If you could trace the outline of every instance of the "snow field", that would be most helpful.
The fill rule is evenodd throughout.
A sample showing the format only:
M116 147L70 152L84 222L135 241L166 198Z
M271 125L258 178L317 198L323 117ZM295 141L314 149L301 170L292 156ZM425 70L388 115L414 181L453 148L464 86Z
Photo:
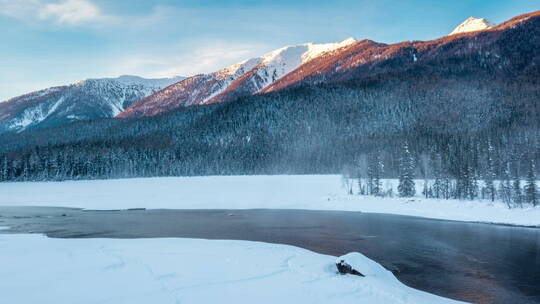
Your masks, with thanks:
M502 202L426 199L421 197L422 181L416 181L417 197L411 198L387 198L353 195L347 195L340 176L334 175L278 175L276 176L222 176L145 178L83 181L0 183L0 206L47 206L72 207L103 210L108 209L146 208L153 209L253 209L257 208L276 209L334 210L396 214L441 219L532 226L540 226L540 207L531 207L508 209ZM397 180L385 180L382 185L388 185L397 186Z

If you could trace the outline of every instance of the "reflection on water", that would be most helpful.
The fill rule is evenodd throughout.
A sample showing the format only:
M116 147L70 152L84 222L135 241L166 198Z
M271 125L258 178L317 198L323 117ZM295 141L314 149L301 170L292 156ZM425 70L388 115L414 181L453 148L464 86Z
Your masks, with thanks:
M412 287L455 299L478 303L540 303L540 229L432 220L402 216L345 212L284 210L195 210L188 211L170 210L104 211L84 211L73 209L43 208L10 208L0 207L0 225L14 225L13 231L24 232L41 232L53 237L187 237L217 239L234 239L289 244L309 249L324 254L339 255L352 251L362 252L394 272L401 281Z

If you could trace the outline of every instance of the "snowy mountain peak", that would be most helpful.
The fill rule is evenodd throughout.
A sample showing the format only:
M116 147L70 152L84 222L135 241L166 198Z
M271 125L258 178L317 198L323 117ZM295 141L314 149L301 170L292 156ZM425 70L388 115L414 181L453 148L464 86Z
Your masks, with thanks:
M307 43L282 47L261 56L249 59L230 66L213 73L197 75L157 92L138 102L119 115L121 117L151 116L183 106L188 106L224 102L242 96L255 94L285 75L296 69L303 64L322 55L357 42L354 38L348 38L340 42L321 44Z
M304 63L313 59L323 54L324 53L333 51L357 42L356 38L350 37L342 41L337 43L315 44L311 44L313 43L308 44L308 50L302 57Z
M321 44L307 43L287 46L277 49L259 57L251 58L225 68L215 73L228 76L235 78L234 74L242 74L254 68L261 63L266 65L277 62L282 65L291 65L296 66L302 63L304 63L326 52L332 51L351 44L357 41L355 38L350 37L340 42Z
M449 35L452 35L462 33L477 31L488 29L493 27L496 25L483 18L479 18L469 17L462 23L452 31Z
M262 58L258 57L259 58L252 58L232 65L216 72L215 73L216 75L221 76L236 78L242 74L252 69L263 61Z
M355 38L348 38L340 42L321 44L308 43L283 47L266 54L260 57L261 63L256 72L257 77L251 80L252 88L250 89L251 93L257 92L299 67L299 66L320 56L356 42Z
M350 37L340 42L334 43L317 44L313 43L309 43L287 46L278 49L266 54L261 57L264 63L275 61L279 61L285 63L291 63L297 59L301 59L301 63L304 63L315 58L324 53L332 51L351 44L357 41L355 39Z

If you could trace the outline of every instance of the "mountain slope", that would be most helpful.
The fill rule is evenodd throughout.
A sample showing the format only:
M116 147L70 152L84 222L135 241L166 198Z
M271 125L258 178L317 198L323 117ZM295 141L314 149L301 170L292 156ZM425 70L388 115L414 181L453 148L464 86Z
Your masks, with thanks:
M402 79L407 71L416 70L407 75L411 77L420 77L419 73L435 73L432 77L445 77L444 73L460 73L464 77L474 77L475 73L485 73L487 67L492 68L486 76L493 77L504 77L510 80L517 74L537 78L539 55L535 50L540 46L538 39L540 35L540 11L516 17L495 27L480 31L466 32L428 41L409 41L388 45L366 40L360 41L327 56L321 56L303 65L262 90L261 94L301 85L311 85L321 83L337 83L342 81L377 79L381 77Z
M134 104L118 116L124 118L133 117L151 116L188 106L228 102L240 97L282 90L293 86L329 83L378 77L389 72L396 73L403 70L420 68L434 64L440 59L454 56L461 57L482 57L474 60L498 62L502 70L506 66L512 69L505 56L513 56L512 51L502 54L507 45L490 45L492 41L497 41L497 35L528 19L538 17L538 12L523 15L497 26L482 18L469 18L455 29L450 35L430 41L409 41L393 44L378 43L370 40L357 41L351 38L338 43L317 45L312 43L285 47L264 55L211 74L194 76L154 94ZM475 65L461 68L474 70L479 66ZM471 41L464 37L473 37L480 40Z
M118 116L123 118L134 117L151 116L176 109L180 107L225 102L242 96L252 95L303 64L312 60L323 54L326 54L355 42L352 37L338 43L318 44L310 43L284 47L259 57L242 62L213 73L193 76L153 94L134 104Z
M151 116L181 107L188 106L199 105L218 94L227 88L233 81L259 64L263 60L260 58L254 58L209 74L202 74L193 76L165 88L137 102L120 114L119 117L134 117Z
M46 89L13 98L0 104L0 132L11 131L19 131L27 129L64 124L75 121L101 118L114 117L133 103L151 94L172 83L179 81L184 78L156 79L145 79L140 77L124 75L117 78L88 79L74 84Z
M206 103L217 103L230 101L239 97L251 95L258 92L300 66L320 56L332 54L333 52L356 42L355 38L349 38L339 43L317 44L311 43L285 47L264 55L261 63L253 69L240 77L230 84L228 88L218 95L208 100Z

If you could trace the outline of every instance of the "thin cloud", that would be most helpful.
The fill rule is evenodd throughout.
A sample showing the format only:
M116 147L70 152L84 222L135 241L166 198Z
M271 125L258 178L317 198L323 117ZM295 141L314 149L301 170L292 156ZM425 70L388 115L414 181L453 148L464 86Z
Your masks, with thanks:
M0 0L0 14L3 15L19 19L24 19L30 16L35 14L36 11L39 11L43 4L41 0L21 0L17 1L9 0Z
M187 52L170 55L159 54L153 55L138 55L126 56L120 60L113 67L112 74L135 74L144 76L157 78L179 76L191 76L196 74L213 72L228 66L263 54L269 50L269 46L257 44L215 42Z
M98 7L89 1L85 0L68 0L63 2L47 4L40 10L39 15L40 19L52 19L61 24L77 24L99 19L102 15Z
M21 20L31 22L38 20L47 21L51 21L58 24L69 25L76 25L105 20L111 16L105 16L97 6L89 0L69 0L57 1L35 0L0 0L0 14Z

